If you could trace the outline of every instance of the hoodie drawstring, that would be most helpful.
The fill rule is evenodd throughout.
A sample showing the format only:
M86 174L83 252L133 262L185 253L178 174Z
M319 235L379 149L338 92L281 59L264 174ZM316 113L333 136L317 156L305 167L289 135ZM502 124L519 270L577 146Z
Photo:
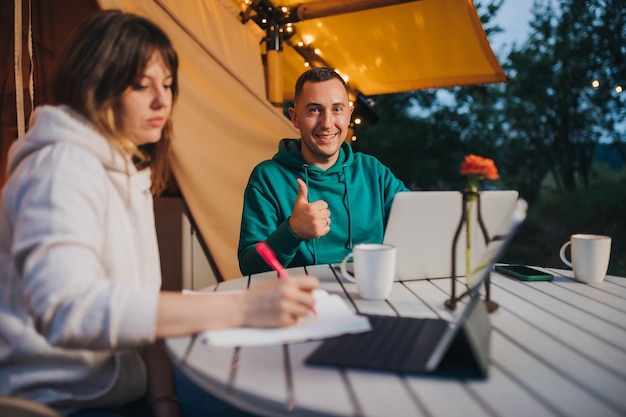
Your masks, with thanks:
M313 258L313 264L316 265L318 264L317 259L315 240L317 239L310 239L311 244L311 248L310 248ZM308 189L309 187L308 165L309 164L303 164L302 167L304 171L304 180L307 187Z
M344 174L345 187L346 197L347 215L348 221L348 239L346 243L346 249L352 250L353 246L352 235L353 237L352 228L352 222L350 202L349 189L348 184L348 180L347 176L348 176L347 166L342 164L342 170Z
M348 183L348 176L347 165L343 164L342 169L345 189L346 199L346 205L348 216L348 235L345 247L348 250L352 250L353 246L353 227L351 214L350 199ZM310 239L311 244L310 247L313 259L313 264L317 265L316 239ZM308 164L303 164L302 168L304 172L304 181L309 189L309 185Z

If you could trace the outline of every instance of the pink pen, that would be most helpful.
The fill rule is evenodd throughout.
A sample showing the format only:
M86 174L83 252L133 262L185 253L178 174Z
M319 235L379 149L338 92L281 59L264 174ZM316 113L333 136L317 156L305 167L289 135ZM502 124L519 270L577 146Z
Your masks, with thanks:
M274 253L270 247L264 242L259 242L256 246L256 250L268 265L270 266L278 273L279 277L283 278L287 277L287 273L283 267L278 261Z
M274 253L270 247L264 242L260 242L256 245L256 249L259 254L269 266L271 266L278 274L280 278L287 278L287 273L283 267L277 259ZM316 314L317 314L314 308L311 308L311 311Z

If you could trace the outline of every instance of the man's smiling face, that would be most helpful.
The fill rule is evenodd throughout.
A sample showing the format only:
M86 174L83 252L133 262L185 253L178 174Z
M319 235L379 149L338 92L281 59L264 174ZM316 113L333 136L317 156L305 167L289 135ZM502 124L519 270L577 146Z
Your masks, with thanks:
M340 80L332 79L327 81L317 82L306 82L303 86L301 95L297 98L293 108L288 109L293 124L300 132L302 140L302 155L307 163L325 169L333 165L337 160L340 147L347 136L353 107L349 103L348 95Z

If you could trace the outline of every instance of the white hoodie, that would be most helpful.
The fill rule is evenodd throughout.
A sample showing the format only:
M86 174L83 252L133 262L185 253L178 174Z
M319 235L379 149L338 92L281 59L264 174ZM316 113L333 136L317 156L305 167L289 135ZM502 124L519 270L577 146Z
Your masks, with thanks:
M140 348L154 340L158 295L161 279L150 184L150 170L137 171L132 163L124 157L80 115L66 107L43 106L34 112L28 133L13 144L9 152L8 165L9 179L2 192L0 205L0 393L34 399L66 412L79 408L122 404L144 395L146 387L146 371L140 356Z

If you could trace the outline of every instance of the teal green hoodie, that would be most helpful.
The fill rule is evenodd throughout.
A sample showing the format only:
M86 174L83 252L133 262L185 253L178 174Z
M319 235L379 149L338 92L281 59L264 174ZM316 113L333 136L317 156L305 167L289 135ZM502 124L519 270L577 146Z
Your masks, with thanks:
M271 269L255 251L255 244L264 240L273 249L282 265L290 267L341 262L356 243L381 243L394 196L398 192L409 191L402 182L393 175L389 169L373 156L353 152L349 144L345 142L341 146L337 162L327 170L308 165L301 156L301 139L281 139L278 150L272 159L259 163L251 173L245 192L238 250L240 270L245 275L266 271ZM329 234L316 239L303 240L294 234L288 223L298 192L297 178L302 178L307 184L309 201L325 200L328 204L332 221Z

